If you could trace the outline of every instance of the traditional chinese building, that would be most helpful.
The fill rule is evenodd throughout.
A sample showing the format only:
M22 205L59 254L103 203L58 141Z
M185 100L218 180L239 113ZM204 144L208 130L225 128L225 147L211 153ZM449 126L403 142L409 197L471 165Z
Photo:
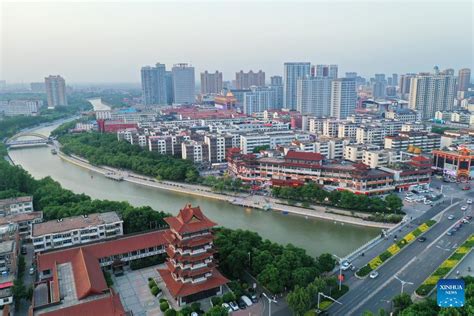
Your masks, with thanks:
M214 258L213 239L212 229L216 224L205 216L199 207L193 207L189 204L182 209L176 217L167 217L165 220L171 229L166 232L165 237L168 243L166 247L166 251L169 257L166 263L167 268L158 270L168 289L172 295L180 305L208 297L221 294L223 285L229 281L216 269L216 263Z
M474 177L474 151L470 150L464 146L459 146L458 151L433 150L433 168L439 172L442 172L444 176L449 176L453 178L462 179L468 179Z

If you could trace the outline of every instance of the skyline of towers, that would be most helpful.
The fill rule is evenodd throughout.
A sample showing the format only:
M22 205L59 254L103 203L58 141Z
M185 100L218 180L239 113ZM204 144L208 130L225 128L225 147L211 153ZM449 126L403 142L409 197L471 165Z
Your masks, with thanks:
M290 109L296 109L297 103L297 80L299 79L309 77L311 69L311 62L285 62L284 65L284 74L283 78L284 82L284 107Z
M344 119L355 112L356 105L357 101L356 82L354 78L339 78L331 81L331 109L330 113L332 117L339 119Z
M246 73L241 70L240 72L236 72L235 83L235 88L238 89L250 89L251 86L256 86L258 87L265 86L265 74L266 73L261 70L260 71L254 73L251 69L250 71Z
M163 105L167 104L168 99L167 95L166 80L166 66L160 63L156 63L155 67L147 66L141 67L141 77L142 89L143 101L145 105Z
M173 104L193 104L195 101L195 72L193 67L186 63L177 63L172 68L174 97Z

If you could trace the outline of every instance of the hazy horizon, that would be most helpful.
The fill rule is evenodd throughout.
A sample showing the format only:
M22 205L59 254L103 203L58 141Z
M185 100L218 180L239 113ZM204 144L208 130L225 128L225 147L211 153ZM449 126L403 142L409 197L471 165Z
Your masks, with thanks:
M31 3L7 1L0 4L1 22L0 78L10 83L40 82L48 74L61 74L68 83L136 83L140 81L140 67L164 62L169 70L174 63L189 62L194 66L197 80L201 71L223 71L224 80L232 80L238 70L264 70L268 81L271 75L283 75L283 63L287 61L307 61L313 64L338 64L341 77L348 71L354 71L367 78L379 72L384 74L430 71L435 64L442 68L473 68L473 5L471 1L452 2L406 1L308 2L195 2L91 2L87 3L39 2Z

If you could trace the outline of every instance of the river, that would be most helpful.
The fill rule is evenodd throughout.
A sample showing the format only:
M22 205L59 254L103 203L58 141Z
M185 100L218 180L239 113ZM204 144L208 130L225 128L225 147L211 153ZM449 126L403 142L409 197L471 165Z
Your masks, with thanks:
M328 251L339 256L344 256L374 237L379 233L380 229L357 226L316 219L306 219L302 217L290 215L284 215L276 212L246 209L221 201L151 188L127 182L117 182L62 160L56 155L51 155L49 147L30 147L32 148L14 149L9 152L11 157L15 163L20 165L36 178L50 176L64 187L76 193L84 193L94 198L123 201L127 201L135 206L149 205L155 209L175 214L187 203L200 206L206 215L222 226L235 229L246 229L257 232L263 237L275 242L283 244L291 243L306 250L308 254L315 256ZM35 132L47 135L58 125L52 125L39 128Z

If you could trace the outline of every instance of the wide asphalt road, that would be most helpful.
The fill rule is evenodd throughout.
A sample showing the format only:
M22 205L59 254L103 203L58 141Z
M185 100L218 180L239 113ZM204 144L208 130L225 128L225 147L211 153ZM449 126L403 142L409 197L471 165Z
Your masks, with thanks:
M376 313L381 307L390 310L390 302L393 297L401 293L401 282L394 277L396 276L405 281L414 283L411 285L407 283L404 287L404 292L411 294L445 259L449 257L456 247L464 241L474 230L474 223L466 224L452 236L447 236L446 232L455 226L464 213L459 208L465 203L461 203L445 211L441 219L424 235L428 239L424 242L414 241L395 256L378 269L379 275L376 279L367 278L362 280L351 278L350 291L339 300L343 305L333 304L329 310L330 315L361 315L366 309ZM447 220L448 215L454 215L456 220ZM431 209L422 217L431 215ZM472 198L473 192L465 195ZM423 218L415 220L422 222ZM467 213L472 213L471 208Z

